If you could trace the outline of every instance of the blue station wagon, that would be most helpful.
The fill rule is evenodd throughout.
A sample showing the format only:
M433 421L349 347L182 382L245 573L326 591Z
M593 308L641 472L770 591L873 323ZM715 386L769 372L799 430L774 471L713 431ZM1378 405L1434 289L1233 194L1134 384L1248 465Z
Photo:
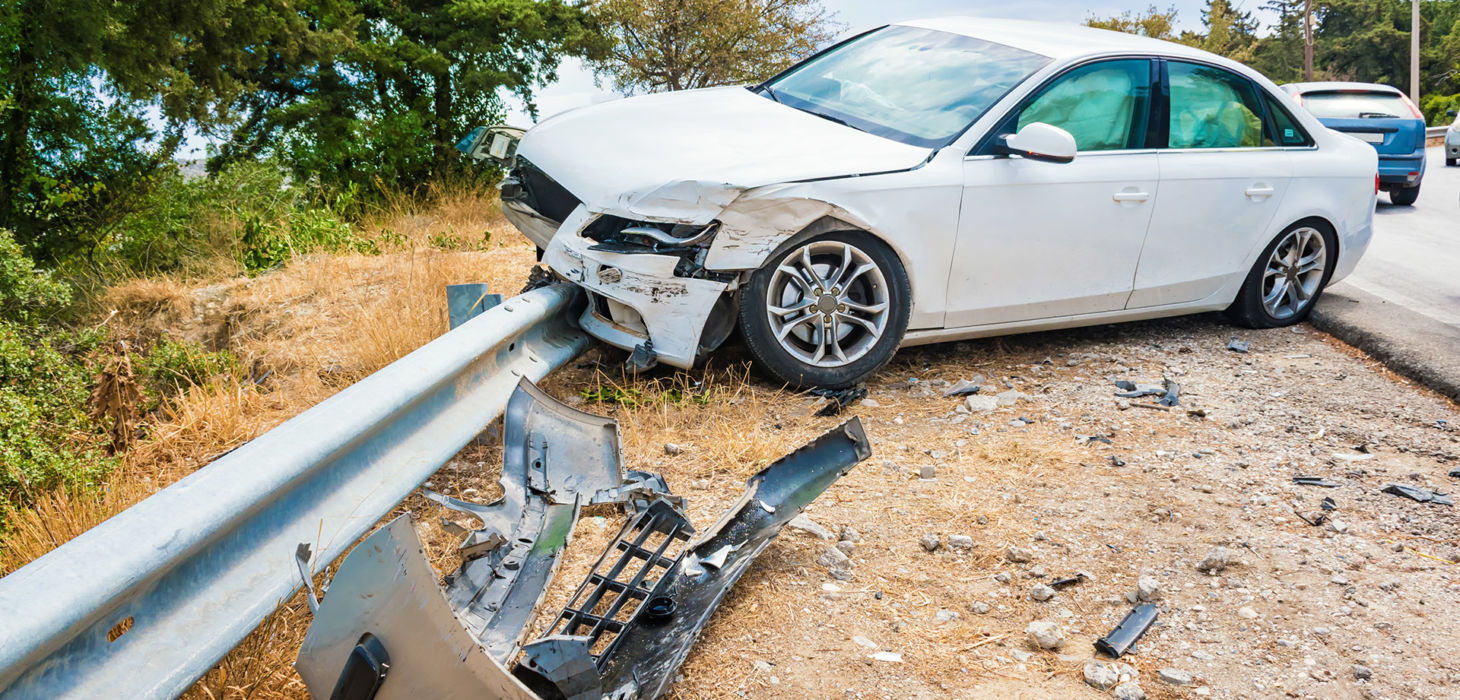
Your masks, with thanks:
M1422 114L1405 94L1391 85L1345 82L1312 82L1288 84L1281 86L1328 128L1349 134L1373 145L1379 153L1379 186L1388 191L1392 204L1405 206L1413 204L1417 199L1425 169L1426 124Z

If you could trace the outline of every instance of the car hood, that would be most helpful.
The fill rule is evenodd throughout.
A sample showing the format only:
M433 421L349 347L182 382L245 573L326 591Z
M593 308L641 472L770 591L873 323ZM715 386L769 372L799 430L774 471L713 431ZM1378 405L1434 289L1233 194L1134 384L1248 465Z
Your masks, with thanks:
M775 183L901 170L917 166L928 158L931 150L911 146L842 125L770 100L740 86L639 96L577 109L547 119L523 136L517 152L583 202L591 211L647 220L706 223L746 189Z

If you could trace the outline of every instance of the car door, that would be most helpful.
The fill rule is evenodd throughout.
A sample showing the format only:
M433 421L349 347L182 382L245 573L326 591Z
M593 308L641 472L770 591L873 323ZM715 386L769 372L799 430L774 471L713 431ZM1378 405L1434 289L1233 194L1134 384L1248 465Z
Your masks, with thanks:
M1158 160L1147 143L1152 91L1156 78L1151 59L1125 58L1088 63L1068 69L1014 109L965 159L961 211L948 288L947 327L975 326L1120 310L1126 302L1158 189ZM1071 163L1056 163L993 155L994 139L1036 121L1062 128L1074 135L1079 153Z
M1163 61L1163 119L1167 146L1159 151L1161 201L1156 203L1128 307L1132 309L1197 302L1214 294L1235 275L1245 274L1246 260L1254 247L1263 243L1290 182L1290 152L1271 135L1278 129L1265 121L1270 101L1251 80L1223 68L1193 62ZM1278 136L1291 145L1308 138L1293 124ZM1297 142L1283 134L1296 134Z

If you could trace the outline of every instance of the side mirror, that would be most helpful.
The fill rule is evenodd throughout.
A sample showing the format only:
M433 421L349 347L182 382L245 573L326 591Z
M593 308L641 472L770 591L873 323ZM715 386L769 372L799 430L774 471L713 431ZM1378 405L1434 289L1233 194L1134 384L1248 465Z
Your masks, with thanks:
M1000 141L995 148L995 152L1000 155L1010 156L1015 155L1029 159L1059 163L1068 163L1073 161L1077 152L1077 145L1073 136L1063 129L1041 122L1035 122L1027 125L1014 134L1001 136Z
M1454 110L1448 110L1447 112L1448 116L1454 117L1459 116L1460 116L1460 111Z

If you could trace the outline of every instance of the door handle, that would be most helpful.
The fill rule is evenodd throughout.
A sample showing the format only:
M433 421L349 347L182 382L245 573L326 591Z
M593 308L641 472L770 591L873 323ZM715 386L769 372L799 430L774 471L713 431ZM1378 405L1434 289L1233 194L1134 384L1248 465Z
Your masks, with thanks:
M1149 193L1141 191L1126 191L1124 190L1113 194L1113 200L1116 202L1142 202L1148 200L1150 196Z
M1275 192L1275 187L1260 184L1256 184L1246 188L1245 193L1248 197L1255 198L1272 196Z

